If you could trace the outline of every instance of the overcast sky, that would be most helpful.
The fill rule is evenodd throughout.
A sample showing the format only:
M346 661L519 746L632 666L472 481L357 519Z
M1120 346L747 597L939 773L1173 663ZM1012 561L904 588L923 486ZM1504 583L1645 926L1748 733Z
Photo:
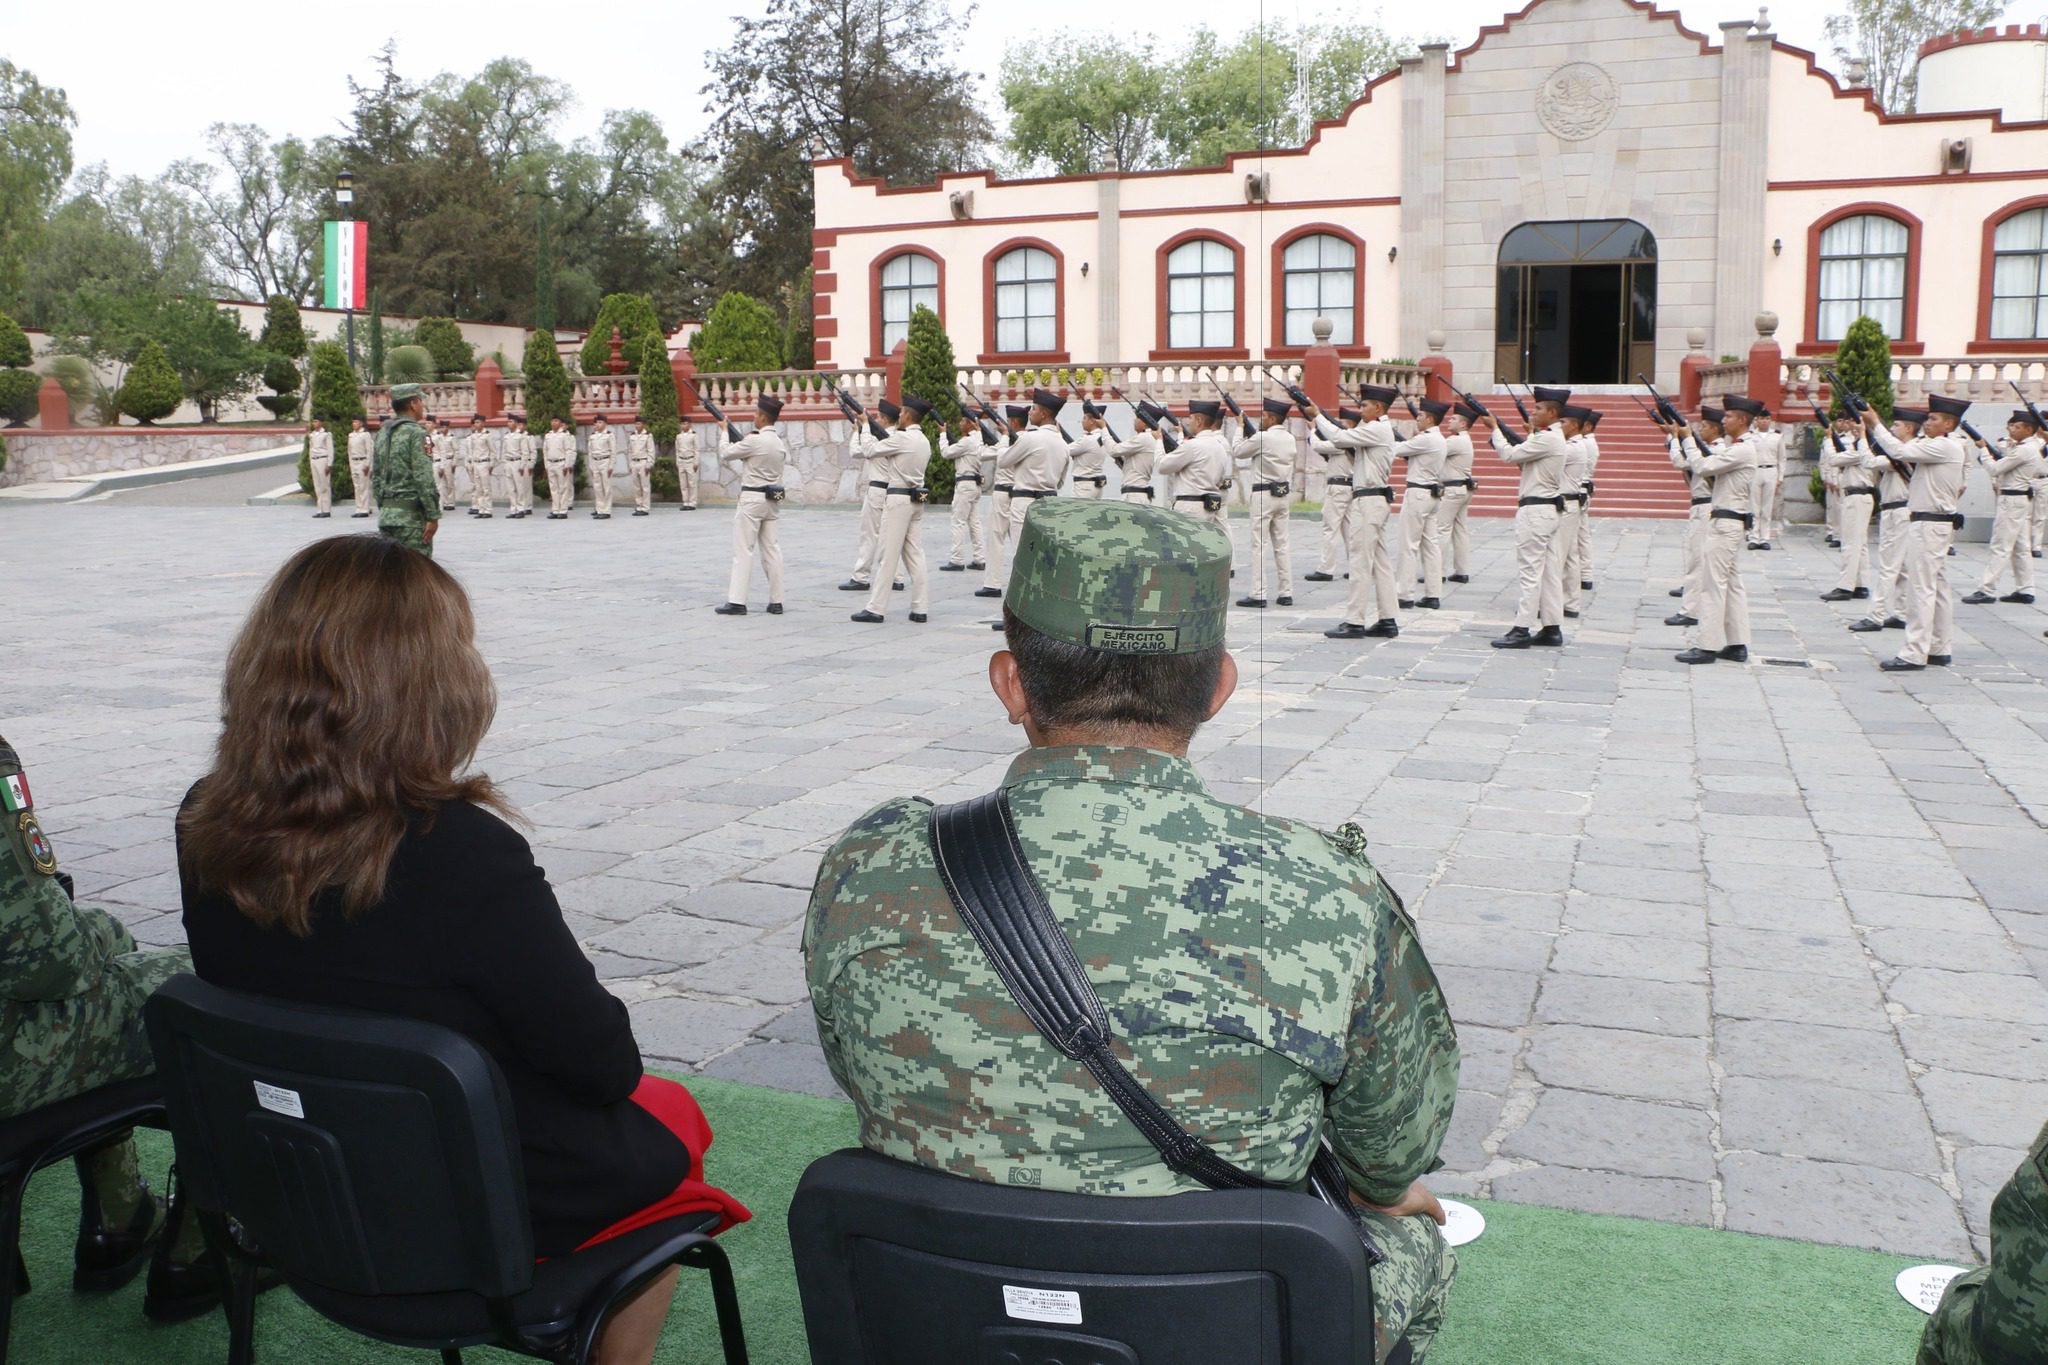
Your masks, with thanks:
M726 45L738 24L762 12L765 0L619 0L599 6L507 0L483 4L263 5L205 0L105 0L83 7L17 0L1 33L5 56L67 92L79 118L74 140L77 164L106 161L117 174L154 174L176 158L200 153L208 124L252 121L275 135L333 133L348 108L347 78L367 76L370 57L388 37L397 37L402 72L418 78L443 70L471 73L498 55L522 57L575 89L580 99L565 128L572 135L593 132L606 109L638 106L656 114L679 145L702 135L706 52ZM960 54L967 69L993 76L1006 45L1024 34L1080 33L1112 13L1122 32L1163 36L1200 24L1235 33L1259 20L1375 15L1373 3L1334 4L1326 0L1124 0L1107 8L1098 0L1039 0L1027 7L983 3ZM1459 47L1503 14L1507 0L1432 0L1426 5L1392 5L1380 19L1398 34L1447 36ZM1770 6L1773 28L1787 41L1825 54L1821 25L1838 0L1791 0ZM1737 0L1685 0L1679 7L1687 24L1717 38L1717 23L1755 13ZM979 97L999 117L992 80L981 83Z

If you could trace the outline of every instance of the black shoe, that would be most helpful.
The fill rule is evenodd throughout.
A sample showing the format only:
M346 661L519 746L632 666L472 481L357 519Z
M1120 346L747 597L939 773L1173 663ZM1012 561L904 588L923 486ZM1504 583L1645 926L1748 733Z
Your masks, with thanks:
M171 1251L178 1238L178 1223L181 1216L190 1216L179 1208L182 1202L175 1194L175 1171L173 1167L174 1190L171 1214L150 1262L143 1305L144 1315L154 1323L175 1323L199 1317L219 1306L223 1297L216 1260L210 1253L195 1262L183 1263L172 1260ZM255 1290L259 1295L283 1282L281 1276L272 1269L245 1272L255 1274ZM229 1220L228 1229L239 1245L248 1246L237 1224Z
M1529 631L1525 628L1517 626L1510 629L1506 635L1491 641L1491 646L1498 649L1525 649L1531 647L1533 641Z
M986 565L984 561L971 561L967 567L973 571L980 571L985 569Z
M1906 622L1902 617L1893 616L1883 619L1883 627L1887 629L1906 629Z
M79 1231L74 1253L73 1292L103 1292L118 1289L129 1283L148 1261L153 1247L167 1226L165 1201L150 1194L136 1210L127 1227L113 1230L104 1227L98 1202L89 1182L82 1182Z
M1366 630L1367 636L1382 638L1394 638L1398 636L1399 630L1397 622L1391 618L1382 618Z
M1696 626L1698 622L1697 618L1682 612L1663 619L1667 626L1683 627Z
M1825 543L1828 547L1835 548L1840 548L1841 542L1836 537L1831 534L1825 538Z
M1401 610L1413 610L1417 608L1417 603L1416 599L1397 599L1397 607Z
M1334 581L1334 575L1319 570L1308 573L1304 576L1305 581L1314 582L1329 582Z
M314 519L326 519L331 517L331 513L325 512L316 512L313 516Z
M1826 602L1836 602L1854 600L1854 595L1852 591L1836 588L1820 595L1819 600Z
M1957 549L1952 545L1947 551L1947 555L1951 557L1955 556L1957 553Z
M1240 607L1262 609L1267 607L1268 603L1266 598L1262 597L1247 596L1236 600L1236 605Z
M1669 590L1667 595L1674 598L1682 598L1685 590L1681 587Z
M477 514L479 519L493 519L494 514L490 512L484 512Z
M642 517L647 516L650 514L647 510L641 509L635 509L632 515L636 517Z
M855 592L869 592L872 588L872 584L855 579L850 578L838 586L840 591Z
M1998 599L1992 594L1978 589L1960 599L1964 604L1978 605L1995 603Z
M1421 609L1438 610L1442 607L1441 599L1437 597L1425 597L1418 600L1417 607Z
M1002 622L991 622L990 629L997 632L1002 632L1005 628Z
M1580 617L1581 613L1578 609L1565 608L1562 612L1563 616L1569 619L1576 619Z
M1533 638L1532 644L1539 646L1562 646L1566 643L1560 625L1543 626Z
M1745 645L1729 645L1719 651L1718 657L1722 659L1746 664L1749 658L1749 648Z
M892 591L903 591L905 587L904 582L900 581L892 582Z
M1857 587L1851 594L1854 599L1861 600L1866 600L1870 598L1871 594L1870 589L1866 587Z
M1690 665L1706 664L1714 662L1719 657L1715 652L1700 648L1694 647L1681 652L1674 656L1678 661Z
M1591 591L1595 586L1593 581L1582 579L1579 585L1582 591Z
M1277 605L1282 606L1292 606L1294 603L1294 598L1290 595L1279 595L1275 600Z
M927 623L929 618L927 613L913 612L909 614L908 618L911 623L920 624Z
M2044 558L2044 551L2036 549L2030 551L2031 558L2040 559Z
M864 623L882 623L885 619L882 615L863 609L852 614L850 618L853 622Z
M473 508L468 509L468 515L473 518L479 516L480 514L477 509Z
M1921 671L1925 666L1919 663L1908 661L1902 658L1894 658L1881 661L1880 668L1884 671Z
M563 519L565 514L553 512L547 513L547 519Z
M371 514L367 512L358 512L351 514L353 519L360 519L369 517Z
M1470 582L1470 576L1466 574L1452 574L1447 577L1446 581L1454 583L1465 584Z
M1885 628L1882 623L1865 618L1852 623L1847 628L1852 632L1858 633L1879 632Z
M445 503L441 506L443 511L453 511L456 505L452 503Z
M2021 589L2012 593L2001 596L1998 600L2005 603L2026 604L2032 604L2036 600L2033 593Z
M778 602L768 603L766 610L767 614L776 615L780 615L784 614L784 604Z
M1926 662L1931 666L1949 666L1952 662L1952 654L1930 654Z
M984 586L975 590L974 596L982 598L1000 598L1002 594L1002 589Z
M939 566L939 571L944 572L962 572L966 571L967 566L963 564L955 562L947 562Z
M1365 625L1350 623L1341 623L1337 626L1323 632L1327 638L1340 639L1362 639L1367 637L1367 631Z
M747 614L748 610L746 604L728 602L714 608L715 614L731 616L739 616Z
M593 519L611 519L612 514L607 512L603 513L593 513Z

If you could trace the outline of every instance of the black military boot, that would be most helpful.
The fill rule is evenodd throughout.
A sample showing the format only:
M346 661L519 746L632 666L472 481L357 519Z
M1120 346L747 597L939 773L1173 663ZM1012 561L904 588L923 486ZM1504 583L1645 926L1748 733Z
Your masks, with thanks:
M1368 637L1393 638L1398 637L1399 631L1397 622L1392 618L1382 618L1370 627L1366 628L1365 633Z
M1499 649L1529 649L1533 642L1530 632L1525 628L1516 625L1508 631L1506 635L1490 642L1492 647Z
M1566 643L1561 627L1556 625L1542 627L1533 638L1532 643L1538 646L1548 646L1561 647Z
M1725 660L1741 663L1749 662L1749 648L1745 645L1736 644L1726 646L1719 651L1718 657Z
M738 616L747 614L748 609L745 604L728 602L713 608L716 614L732 616Z
M81 1161L80 1167L81 1203L79 1230L74 1253L74 1292L102 1292L118 1289L130 1282L148 1261L154 1244L165 1229L165 1204L159 1197L147 1193L124 1228L107 1228L93 1183Z
M1329 582L1334 581L1334 575L1319 570L1310 572L1305 575L1305 581L1314 582Z
M1678 661L1691 665L1706 664L1714 662L1719 656L1713 651L1695 647L1678 653L1675 657Z

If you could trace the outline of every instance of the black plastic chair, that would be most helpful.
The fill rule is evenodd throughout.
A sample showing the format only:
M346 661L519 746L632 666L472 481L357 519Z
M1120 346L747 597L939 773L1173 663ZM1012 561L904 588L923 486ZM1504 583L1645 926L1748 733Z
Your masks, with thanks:
M144 1013L166 1094L182 1184L227 1275L231 1365L251 1363L256 1271L271 1266L302 1299L328 1318L363 1335L399 1345L441 1350L444 1361L460 1361L460 1347L485 1344L565 1364L587 1361L607 1311L674 1263L708 1270L727 1365L747 1360L736 1294L725 1254L709 1236L716 1214L681 1216L536 1266L517 1131L502 1077L487 1053L451 1029L387 1016L305 1007L231 992L179 975L154 994ZM230 1235L228 1214L242 1226L243 1238Z
M109 1084L0 1122L0 1365L7 1359L12 1307L16 1295L28 1289L28 1277L19 1252L20 1213L27 1184L35 1172L57 1162L104 1145L136 1126L165 1127L165 1110L162 1081L154 1075Z
M1214 1191L1152 1198L1092 1196L1004 1187L928 1170L859 1150L823 1156L806 1170L790 1209L789 1228L813 1365L1143 1365L1202 1361L1246 1365L1371 1365L1373 1345L1373 1299L1368 1263L1356 1234L1344 1216L1307 1195L1261 1190Z

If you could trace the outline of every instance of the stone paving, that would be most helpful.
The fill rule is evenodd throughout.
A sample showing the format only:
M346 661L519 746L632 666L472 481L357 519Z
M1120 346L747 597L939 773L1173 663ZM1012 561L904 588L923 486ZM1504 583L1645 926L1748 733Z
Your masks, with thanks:
M1744 562L1763 662L1685 669L1667 615L1679 523L1597 521L1598 586L1567 650L1502 653L1486 647L1512 610L1510 526L1478 524L1474 582L1379 645L1324 640L1344 585L1298 585L1299 607L1233 618L1244 688L1195 746L1201 768L1225 797L1326 825L1358 818L1383 869L1416 913L1460 1025L1466 1069L1439 1189L1957 1258L1982 1254L1987 1204L2048 1112L2048 610L1959 607L1955 667L1899 678L1873 666L1899 637L1849 635L1842 609L1819 603L1833 560L1805 530ZM876 800L907 791L952 799L992 787L1020 739L986 693L989 605L970 596L973 575L935 575L931 624L850 625L856 597L831 590L850 561L854 516L828 508L786 514L790 612L720 620L730 516L665 508L646 519L447 523L440 557L472 591L502 704L482 761L521 809L575 931L631 1010L643 1050L656 1064L831 1094L804 1002L797 934L818 851ZM180 939L169 813L207 759L224 650L262 579L306 538L363 524L307 521L304 508L216 505L193 483L78 505L0 508L11 590L0 610L0 726L25 754L53 837L85 901L111 906L148 943ZM1959 593L1975 583L1981 545L1952 561ZM1311 567L1315 525L1295 522L1297 567ZM926 519L927 553L943 559L945 525Z

